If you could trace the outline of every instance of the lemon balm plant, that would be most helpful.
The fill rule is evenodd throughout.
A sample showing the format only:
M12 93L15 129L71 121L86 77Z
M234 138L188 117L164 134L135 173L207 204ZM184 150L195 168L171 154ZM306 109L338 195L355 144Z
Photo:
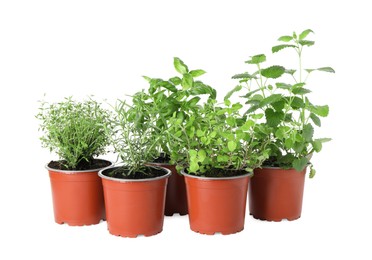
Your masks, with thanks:
M50 162L46 167L48 169L51 182L55 220L58 223L66 223L70 225L84 225L97 224L100 220L104 218L104 207L103 200L102 185L97 173L101 169L112 164L108 161L94 158L105 152L110 140L105 132L105 126L108 122L110 113L101 107L101 104L91 99L81 102L74 101L72 98L66 98L64 101L52 104L42 101L36 118L40 121L40 129L42 132L41 140L43 147L47 148L58 155L60 160Z
M329 109L328 105L315 105L310 100L312 91L307 84L308 76L317 71L335 73L331 67L309 68L303 68L303 52L305 48L313 46L315 42L306 38L314 31L309 29L299 33L279 37L280 44L271 48L273 53L289 49L293 50L297 57L298 69L287 69L282 65L264 66L267 56L263 54L253 56L246 62L254 68L253 72L238 74L232 77L240 80L240 84L232 91L238 91L243 88L247 88L247 92L243 97L249 106L246 114L253 115L257 113L265 113L265 123L270 129L269 136L272 141L269 146L271 156L264 163L264 168L255 170L255 177L251 183L251 201L250 205L253 216L264 219L279 220L283 218L292 219L300 218L303 188L303 178L307 166L310 165L310 178L316 174L310 160L314 152L321 152L323 142L331 141L329 138L314 138L315 128L321 126L321 117L328 117ZM271 178L276 178L280 185L274 184L287 193L281 193L277 190L273 191L263 192L269 184L276 183ZM287 208L290 200L296 200L297 208ZM269 193L276 194L276 198L261 197ZM255 198L260 196L262 201L258 202ZM286 178L290 176L296 180ZM262 205L271 205L266 208ZM292 196L291 192L298 195ZM296 187L290 186L295 183ZM277 206L276 210L272 209ZM280 176L283 176L279 181Z

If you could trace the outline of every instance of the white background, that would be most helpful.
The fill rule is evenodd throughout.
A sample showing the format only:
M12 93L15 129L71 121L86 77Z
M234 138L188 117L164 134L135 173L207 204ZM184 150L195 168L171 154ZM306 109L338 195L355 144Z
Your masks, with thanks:
M0 192L1 212L0 217L1 259L41 258L60 259L143 259L151 257L155 259L270 259L321 259L341 257L348 259L371 259L372 224L371 153L370 123L371 114L371 19L368 1L262 1L207 1L195 0L173 1L156 0L116 1L33 1L1 0L0 5L0 121L0 153L2 171ZM314 29L316 45L306 51L304 59L307 67L333 66L337 74L313 74L308 86L316 94L311 97L317 104L329 104L332 112L317 132L319 137L332 137L333 141L325 145L322 153L313 157L318 172L315 179L306 181L303 214L298 221L275 223L258 221L247 215L244 232L228 236L206 236L190 232L187 216L166 217L162 234L148 238L127 239L109 235L105 221L96 226L72 227L54 224L49 179L43 165L55 157L40 147L35 116L38 106L37 102L46 92L48 101L56 101L71 95L79 99L93 93L99 100L107 99L111 101L147 87L142 75L167 78L174 75L172 62L174 56L180 57L193 69L202 68L208 72L202 80L218 89L220 98L235 85L230 75L247 70L244 62L251 55L269 52L279 36L309 28ZM291 66L289 51L270 57L273 61L283 60Z

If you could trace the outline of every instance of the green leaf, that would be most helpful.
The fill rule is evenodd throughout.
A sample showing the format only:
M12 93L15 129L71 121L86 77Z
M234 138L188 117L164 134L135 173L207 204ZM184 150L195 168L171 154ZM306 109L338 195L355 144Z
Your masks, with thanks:
M198 129L196 132L196 136L199 137L203 137L204 136L204 132L202 130Z
M291 149L293 147L294 143L294 142L291 138L287 138L286 140L285 138L285 145L287 149Z
M196 77L198 77L206 73L204 70L198 69L200 70L193 70L189 72L190 75L195 78Z
M193 173L195 173L199 170L199 166L197 162L193 161L191 161L190 164L189 171Z
M248 98L251 96L255 93L259 91L260 91L260 89L256 89L256 90L251 91L246 94L247 95L241 96L239 97ZM260 95L261 99L260 99L261 101L263 97Z
M318 71L322 71L331 73L335 73L335 70L333 68L329 67L323 67L316 69Z
M291 36L282 36L280 37L279 37L278 41L288 42L292 40L294 38Z
M164 87L165 88L172 92L177 92L177 88L171 83L167 81L160 81L158 84L158 86Z
M261 108L257 105L254 105L252 106L244 113L247 114L251 113L255 111L259 108Z
M232 79L256 79L256 77L248 73L239 73L241 74L237 74L233 76L232 75Z
M294 94L298 95L302 95L306 94L311 93L311 90L304 88L295 88L297 89L293 89L292 92Z
M280 94L273 94L261 100L260 105L262 107L278 101L282 99L282 95Z
M189 74L187 73L183 75L182 82L181 84L183 88L184 89L186 90L192 88L193 86L193 77Z
M235 118L233 117L227 117L226 119L226 123L230 126L232 127L235 126L236 122Z
M315 176L316 172L317 171L313 168L310 169L309 178L313 178Z
M311 112L310 117L316 126L320 127L321 126L321 122L320 118L313 113L312 114Z
M285 106L285 102L282 100L275 102L271 104L272 106L275 110L281 112L279 111L283 110L284 106Z
M152 79L150 77L146 76L142 76L146 81L150 82Z
M276 87L281 89L285 89L288 90L292 88L292 85L284 83L276 83Z
M314 71L316 69L305 69L306 72L310 73Z
M192 157L197 157L197 151L195 150L189 150L189 156Z
M323 117L327 117L329 113L329 109L328 105L323 105L325 106L310 106L310 112L311 112L319 116Z
M229 157L226 155L217 155L217 161L220 162L228 162L229 161Z
M232 89L232 90L228 92L224 98L225 99L229 99L232 95L232 94L241 90L242 88L242 86L241 85L237 85L237 86Z
M228 148L230 152L232 152L236 149L237 145L238 144L234 141L229 141L228 144Z
M304 30L299 36L299 39L302 40L306 38L309 33L315 33L310 29L306 29L308 30Z
M300 143L296 142L295 144L294 142L293 149L296 153L302 153L305 147L306 146L302 143Z
M170 82L177 86L177 85L181 84L182 80L178 77L173 77L169 79Z
M199 102L201 98L199 97L195 97L191 99L187 102L188 107L193 107Z
M266 61L266 55L262 54L257 55L253 56L252 56L250 60L246 61L246 63L251 64L258 64Z
M272 79L278 78L283 75L284 71L285 73L285 69L284 67L275 65L276 66L272 66L265 69L261 70L261 75L267 78L274 78Z
M293 74L297 71L296 70L292 69L286 69L285 72L286 74L295 75Z
M309 124L304 125L302 135L305 141L310 142L312 140L314 132L313 126L312 125L308 123Z
M309 47L315 44L315 42L313 41L303 40L299 40L299 44L303 46L309 46Z
M273 46L272 49L272 53L275 53L286 48L297 48L297 46L289 44L283 44L281 45Z
M302 99L298 97L294 97L291 104L291 107L294 109L304 108L305 106L305 105Z
M184 63L182 60L177 57L174 57L174 66L176 70L177 71L181 74L183 75L184 74L188 73L188 68Z
M249 120L247 121L242 125L240 129L243 131L247 131L250 130L251 127L255 125L255 122L253 120Z
M273 109L269 108L267 110L266 108L265 114L266 120L268 125L272 127L277 127L275 126L279 125L282 120L284 116L284 113L282 112L275 112Z
M332 140L331 138L321 138L317 139L314 139L322 143L328 142Z
M216 96L216 91L211 87L199 81L195 81L194 84L193 88L189 90L189 93L192 95L209 94L210 94L210 98L214 99Z
M308 163L308 159L305 157L303 157L299 159L295 159L292 164L292 165L297 171L301 171L306 167Z
M202 162L204 161L206 157L206 154L205 150L202 149L198 151L198 159L201 163Z
M318 140L314 140L312 143L312 145L314 149L316 152L320 152L322 148L322 142L321 142Z

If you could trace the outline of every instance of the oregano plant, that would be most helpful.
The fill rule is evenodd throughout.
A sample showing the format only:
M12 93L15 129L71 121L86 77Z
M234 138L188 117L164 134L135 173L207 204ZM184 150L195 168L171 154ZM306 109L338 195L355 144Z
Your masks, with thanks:
M45 101L40 102L39 112L35 117L40 120L39 130L43 133L40 138L43 147L48 148L51 152L55 152L60 157L62 166L67 170L82 170L87 168L93 161L94 157L98 156L106 152L106 148L109 144L109 140L103 127L108 124L110 115L109 111L101 107L101 104L91 98L82 102L78 102L69 97L58 103L49 103Z
M322 144L331 140L330 138L315 138L314 135L315 128L321 126L321 117L327 117L329 112L329 105L315 105L310 100L310 94L312 91L307 84L307 80L311 74L317 71L334 73L335 71L330 67L308 68L303 68L303 52L305 48L313 46L316 43L312 40L308 40L308 36L314 32L309 29L298 34L294 32L292 35L281 36L278 40L282 43L272 47L272 54L287 49L293 50L297 57L298 68L294 69L289 69L279 65L265 66L267 57L263 54L252 56L246 62L254 70L251 73L247 72L234 75L233 79L239 79L239 85L232 90L227 96L244 88L248 91L243 97L249 106L246 112L247 115L255 116L258 113L264 113L265 121L261 124L266 124L270 129L269 136L272 141L269 145L270 153L270 158L263 163L267 166L275 166L285 168L294 168L299 171L303 170L306 166L310 164L310 177L315 176L315 170L310 162L311 157L314 152L320 152L322 148Z

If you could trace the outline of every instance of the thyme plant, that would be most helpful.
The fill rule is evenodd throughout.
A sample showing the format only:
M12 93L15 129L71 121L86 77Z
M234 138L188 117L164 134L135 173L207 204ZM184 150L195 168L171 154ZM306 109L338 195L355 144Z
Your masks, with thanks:
M69 170L81 170L93 163L94 157L104 154L109 143L109 139L104 130L104 126L108 124L110 115L109 111L102 108L100 103L91 99L82 102L78 102L69 97L58 103L48 103L44 101L40 102L39 112L35 117L40 120L39 130L43 133L40 138L43 147L48 148L51 152L55 152L60 157L62 165Z

